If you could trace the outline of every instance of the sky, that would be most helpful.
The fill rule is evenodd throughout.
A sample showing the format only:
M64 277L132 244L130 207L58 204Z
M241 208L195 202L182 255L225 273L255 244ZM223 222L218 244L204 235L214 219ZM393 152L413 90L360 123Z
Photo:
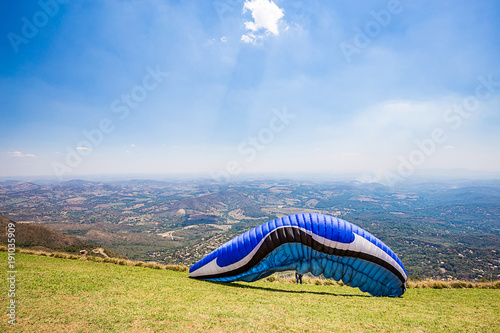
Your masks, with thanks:
M356 174L362 180L390 183L408 178L423 170L467 170L487 174L500 174L500 2L496 1L271 1L267 0L167 1L8 1L0 15L0 177L51 176L63 179L98 174L196 174L224 181L247 174L275 173L288 174Z

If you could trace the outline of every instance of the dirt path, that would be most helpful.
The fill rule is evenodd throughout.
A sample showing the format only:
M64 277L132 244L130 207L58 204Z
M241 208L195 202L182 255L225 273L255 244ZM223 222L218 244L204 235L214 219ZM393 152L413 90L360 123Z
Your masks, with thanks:
M174 231L171 231L167 232L159 234L158 235L162 236L164 238L170 238L171 240L175 240L174 239L173 235Z
M97 248L92 250L93 253L97 253L102 255L107 258L109 258L109 256L105 253L103 248Z

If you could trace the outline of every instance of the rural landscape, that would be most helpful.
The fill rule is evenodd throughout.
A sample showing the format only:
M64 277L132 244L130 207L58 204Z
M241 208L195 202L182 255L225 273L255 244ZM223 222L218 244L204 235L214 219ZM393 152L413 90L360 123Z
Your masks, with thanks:
M219 183L211 180L171 181L140 180L101 182L79 180L51 183L12 181L0 181L0 214L17 222L39 224L68 235L76 236L85 241L103 246L132 260L151 261L167 264L191 265L231 238L253 227L273 219L297 213L320 213L337 217L354 223L375 235L393 249L403 262L410 277L419 278L482 280L498 280L500 276L500 182L488 181L460 181L417 183L392 188L379 184L350 181L336 182L322 182L283 180L268 180Z

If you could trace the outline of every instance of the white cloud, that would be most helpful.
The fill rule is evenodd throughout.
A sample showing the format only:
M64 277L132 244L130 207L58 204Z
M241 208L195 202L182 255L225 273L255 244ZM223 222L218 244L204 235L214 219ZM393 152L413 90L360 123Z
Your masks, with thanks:
M220 39L220 41L224 43L228 41L227 40L226 36L222 36Z
M241 40L246 43L249 43L256 44L257 40L261 39L264 37L262 36L257 36L254 34L250 32L248 34L242 35Z
M86 151L90 151L91 149L91 148L83 146L79 146L81 147L76 147L77 150Z
M284 16L283 10L276 5L273 1L267 0L248 0L244 2L243 13L247 13L247 10L251 11L253 21L248 21L244 23L247 30L249 30L246 34L242 35L241 40L246 43L250 43L255 44L258 40L263 38L264 34L279 35L279 22ZM259 32L263 30L260 34Z
M29 157L34 158L37 156L33 154L25 154L19 151L14 151L12 152L7 152L7 155L13 157Z

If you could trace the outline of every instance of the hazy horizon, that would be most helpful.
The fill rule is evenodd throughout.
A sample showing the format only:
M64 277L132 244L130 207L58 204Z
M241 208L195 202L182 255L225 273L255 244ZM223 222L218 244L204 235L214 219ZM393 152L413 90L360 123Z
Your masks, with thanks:
M79 181L100 182L143 181L163 181L167 182L172 181L205 181L217 183L231 183L259 181L273 181L324 182L345 182L376 183L388 186L434 182L450 183L459 182L500 182L500 173L488 173L466 170L418 170L413 176L404 178L401 182L392 183L388 183L383 180L378 178L376 174L344 173L275 173L243 174L237 175L230 178L216 178L204 173L149 174L145 173L125 174L114 173L104 174L84 174L61 177L50 175L12 176L0 176L0 181L18 181L48 183Z

